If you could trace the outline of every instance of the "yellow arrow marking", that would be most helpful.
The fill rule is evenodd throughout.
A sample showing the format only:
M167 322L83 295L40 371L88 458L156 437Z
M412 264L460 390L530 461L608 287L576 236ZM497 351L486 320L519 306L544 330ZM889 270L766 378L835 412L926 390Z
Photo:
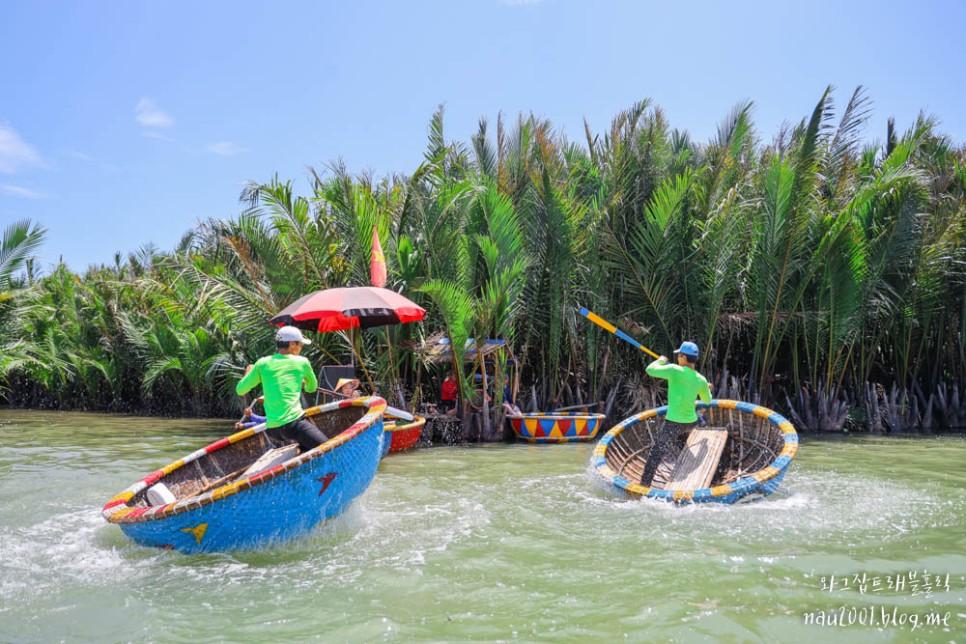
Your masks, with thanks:
M199 546L206 532L208 525L207 523L203 523L193 528L185 528L180 531L188 533L194 535Z

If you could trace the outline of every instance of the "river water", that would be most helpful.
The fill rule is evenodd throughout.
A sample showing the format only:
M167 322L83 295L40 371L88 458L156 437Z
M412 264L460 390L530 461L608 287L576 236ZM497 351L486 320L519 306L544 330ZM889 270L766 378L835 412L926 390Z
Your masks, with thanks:
M588 467L592 445L504 445L421 448L384 459L370 488L343 516L304 539L265 551L190 556L135 546L101 517L100 508L109 498L149 472L227 433L228 422L0 410L0 642L379 641L495 641L966 642L966 442L962 438L809 440L806 436L780 492L762 501L734 506L673 507L660 502L625 499L602 485Z

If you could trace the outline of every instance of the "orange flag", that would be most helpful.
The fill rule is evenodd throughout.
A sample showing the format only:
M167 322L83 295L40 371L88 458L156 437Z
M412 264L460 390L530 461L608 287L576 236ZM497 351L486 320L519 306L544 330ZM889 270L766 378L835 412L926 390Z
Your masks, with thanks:
M370 271L371 273L371 285L378 287L384 287L386 282L387 274L385 259L379 240L376 226L374 224L373 231L373 236Z

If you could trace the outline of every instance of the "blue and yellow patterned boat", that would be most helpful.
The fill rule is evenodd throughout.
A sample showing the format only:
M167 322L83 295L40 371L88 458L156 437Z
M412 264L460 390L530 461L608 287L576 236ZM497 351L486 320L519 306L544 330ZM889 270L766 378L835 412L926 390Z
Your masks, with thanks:
M731 400L713 400L709 403L698 403L699 412L705 419L708 430L719 430L720 444L717 460L710 462L707 471L709 484L691 489L667 489L675 479L674 469L686 460L689 435L681 435L664 456L650 487L640 484L646 460L667 408L651 409L626 419L610 430L598 443L591 458L591 464L604 479L630 496L656 498L680 503L705 502L733 503L750 495L767 495L778 489L798 448L798 436L791 422L769 409L749 403Z
M332 439L299 455L297 444L275 445L267 436L264 424L228 436L152 473L111 499L101 511L106 520L119 526L126 535L139 544L191 553L257 548L301 536L342 512L366 489L373 478L382 455L385 436L382 419L387 405L382 398L370 397L331 403L306 410L306 416Z
M596 435L605 414L590 414L582 412L540 412L508 416L512 430L518 439L525 440L532 443L557 443L580 442L592 440Z

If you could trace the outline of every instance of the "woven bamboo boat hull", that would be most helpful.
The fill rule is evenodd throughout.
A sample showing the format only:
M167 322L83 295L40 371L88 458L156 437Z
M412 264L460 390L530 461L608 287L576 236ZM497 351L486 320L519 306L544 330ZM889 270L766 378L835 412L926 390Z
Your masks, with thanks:
M138 544L190 553L258 548L296 538L343 512L368 486L375 474L385 442L383 419L386 403L382 398L372 397L332 403L306 410L306 414L330 439L319 446L243 479L238 477L272 446L262 425L230 435L145 477L110 500L101 511L106 520L119 525L122 531ZM160 482L176 497L173 503L150 505L147 490Z
M414 421L408 423L387 416L385 424L385 430L387 439L384 445L384 455L409 449L416 445L420 438L426 421L426 417L416 416Z
M599 427L605 416L601 414L588 414L580 412L543 413L539 412L512 416L508 417L513 431L518 439L534 443L558 443L579 442L592 440L597 434Z
M791 422L769 409L749 403L731 400L714 400L707 404L698 402L699 411L705 418L709 426L728 430L727 441L710 485L704 488L685 490L662 490L669 474L665 466L669 459L671 464L683 447L686 436L681 436L659 467L651 488L639 483L653 439L662 424L667 408L651 409L626 419L610 430L598 443L591 458L591 465L603 479L632 497L658 498L679 503L698 503L705 502L732 503L750 496L768 495L777 490L789 467L799 445L798 436Z

